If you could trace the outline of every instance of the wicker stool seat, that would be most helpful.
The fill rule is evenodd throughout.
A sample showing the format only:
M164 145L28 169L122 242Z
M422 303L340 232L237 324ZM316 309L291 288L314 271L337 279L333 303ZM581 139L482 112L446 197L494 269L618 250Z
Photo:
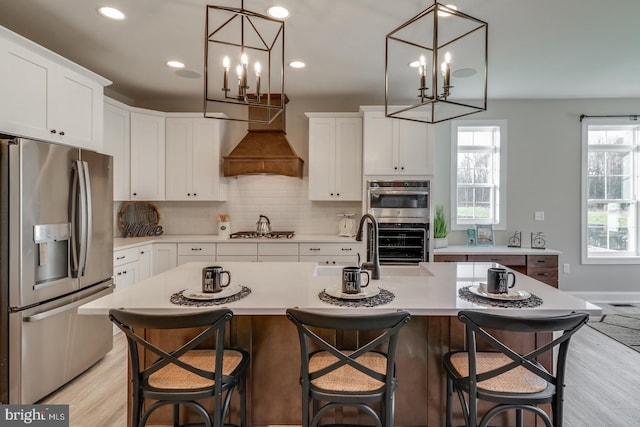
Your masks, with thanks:
M240 426L246 427L246 373L249 362L249 355L245 350L225 348L225 332L233 314L228 308L206 311L195 311L191 313L167 314L156 314L123 310L110 310L109 317L125 334L128 342L132 389L131 426L140 427L145 425L153 411L167 404L173 406L173 426L179 426L181 422L190 422L191 414L180 414L180 406L189 407L198 414L207 427L224 427L233 391L237 390L240 397ZM165 337L168 344L158 344L146 338L153 336ZM202 399L213 401L212 408L205 408ZM150 361L146 366L144 361Z
M397 384L395 369L395 358L397 341L400 330L411 318L408 312L397 312L375 315L357 316L328 315L295 309L287 309L287 316L297 328L301 349L302 427L317 427L322 418L334 411L335 417L340 417L335 411L343 407L353 407L366 414L374 420L376 426L392 427L394 416L394 395ZM346 335L357 335L357 339L346 339Z
M574 313L561 316L523 318L471 311L461 311L457 317L466 325L466 351L452 351L444 355L443 362L447 377L446 426L451 427L453 419L452 397L454 390L459 397L466 427L486 427L496 415L509 411L515 412L515 423L510 425L523 426L525 412L533 413L542 420L547 427L562 427L564 382L568 347L571 337L588 321L588 314ZM523 352L516 351L494 337L496 330L522 334L536 335L537 348ZM554 359L555 372L551 373L536 360L544 355L550 355ZM477 411L479 400L491 402L495 405L479 418ZM551 417L537 405L551 403L552 413ZM542 339L541 333L546 333L547 340Z

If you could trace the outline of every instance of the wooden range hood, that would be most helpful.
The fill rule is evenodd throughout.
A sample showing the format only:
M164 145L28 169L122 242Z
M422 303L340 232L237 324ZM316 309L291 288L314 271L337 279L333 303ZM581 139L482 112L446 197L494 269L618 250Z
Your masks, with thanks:
M303 160L298 157L286 138L285 125L285 110L269 124L249 123L247 134L237 145L228 156L223 157L224 177L252 174L274 174L302 178L303 168ZM249 119L263 119L266 115L265 109L257 107L249 107Z

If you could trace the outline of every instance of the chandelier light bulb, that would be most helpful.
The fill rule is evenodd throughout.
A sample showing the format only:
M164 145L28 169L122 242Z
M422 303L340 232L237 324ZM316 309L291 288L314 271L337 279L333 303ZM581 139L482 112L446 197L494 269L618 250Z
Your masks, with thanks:
M256 62L255 64L255 68L256 76L259 77L261 76L261 66L259 62Z
M243 70L241 65L237 65L236 70L236 71L238 78L241 78L243 74Z
M247 55L243 53L241 56L241 64L243 65L247 65L248 63L248 59Z
M227 70L228 72L230 65L230 60L228 56L225 56L223 59L223 66L226 72Z

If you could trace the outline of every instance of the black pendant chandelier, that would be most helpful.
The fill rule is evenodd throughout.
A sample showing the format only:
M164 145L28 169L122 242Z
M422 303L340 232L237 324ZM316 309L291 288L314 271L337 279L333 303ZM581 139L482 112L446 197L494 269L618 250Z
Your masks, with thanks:
M223 118L212 114L224 110L224 119L229 120L268 124L283 112L285 103L284 88L284 21L244 9L244 0L241 0L241 8L206 5L206 32L204 66L204 116L210 118ZM248 112L248 106L255 107L250 119ZM257 108L262 114L254 114ZM221 103L226 105L223 109Z
M436 123L487 110L488 23L460 12L452 5L446 6L435 1L433 5L407 21L386 36L385 64L385 116L428 123Z

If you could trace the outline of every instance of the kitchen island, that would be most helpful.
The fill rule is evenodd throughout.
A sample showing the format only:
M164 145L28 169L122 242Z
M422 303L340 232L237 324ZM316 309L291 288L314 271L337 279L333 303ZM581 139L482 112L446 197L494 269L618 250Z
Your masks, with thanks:
M463 327L455 317L461 309L476 309L516 315L549 315L578 311L600 316L600 308L517 272L516 288L530 292L544 301L540 306L529 308L503 308L463 299L458 295L458 289L486 280L486 271L494 263L425 263L415 266L383 266L381 279L370 284L392 292L396 298L382 306L362 308L337 306L321 301L318 296L321 291L340 287L341 267L319 266L314 263L241 263L221 262L222 267L231 272L232 283L250 287L251 293L246 297L226 305L236 313L229 333L231 343L249 350L252 358L249 379L250 424L254 426L281 424L300 424L299 350L295 329L284 315L287 307L297 307L331 313L371 313L402 309L410 311L413 318L400 334L397 359L399 385L397 391L395 424L406 426L444 425L445 377L441 365L441 355L450 349L463 347ZM79 308L79 314L106 315L110 307L172 312L202 309L177 305L170 302L170 295L188 288L200 289L202 269L207 263L188 263L143 281L128 289L109 295ZM343 421L354 421L348 412ZM524 348L536 343L520 342Z

